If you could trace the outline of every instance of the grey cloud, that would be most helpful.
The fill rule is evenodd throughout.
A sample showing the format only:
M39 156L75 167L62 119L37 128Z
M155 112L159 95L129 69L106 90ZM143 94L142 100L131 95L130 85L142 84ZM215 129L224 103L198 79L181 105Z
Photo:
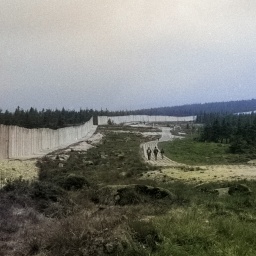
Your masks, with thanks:
M24 107L36 106L41 107L85 107L117 109L173 105L189 103L247 98L253 97L256 92L253 85L256 73L254 69L256 60L256 2L251 0L219 0L215 1L185 0L154 0L150 1L138 0L109 1L105 0L11 0L0 0L0 29L1 33L0 44L1 64L0 68L1 108L12 108L23 103ZM11 103L7 97L13 98Z

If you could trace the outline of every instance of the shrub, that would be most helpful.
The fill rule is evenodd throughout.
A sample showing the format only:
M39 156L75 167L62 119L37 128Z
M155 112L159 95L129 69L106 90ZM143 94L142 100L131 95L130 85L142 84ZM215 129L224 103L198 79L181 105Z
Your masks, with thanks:
M89 184L85 178L85 177L77 175L71 174L70 175L62 177L61 179L57 180L57 184L61 186L63 188L67 190L76 190L80 189L84 186L86 185L89 186Z
M55 185L51 183L45 182L36 182L31 185L31 189L30 194L33 199L38 199L49 200L55 202L59 201L58 200L58 197L63 194L63 193L62 189Z
M23 193L28 191L29 185L29 181L22 179L22 177L19 178L14 180L7 180L7 181L4 187L3 186L3 190L8 192L9 191L14 191L18 193Z
M133 237L136 241L148 247L152 250L154 251L156 249L157 243L161 242L162 240L159 236L157 231L156 229L151 222L141 221L131 221L129 224L130 227L132 231Z

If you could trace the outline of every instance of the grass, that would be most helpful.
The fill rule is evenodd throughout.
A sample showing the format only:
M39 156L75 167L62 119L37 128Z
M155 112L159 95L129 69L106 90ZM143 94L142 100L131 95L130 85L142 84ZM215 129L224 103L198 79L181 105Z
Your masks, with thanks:
M106 132L105 136L101 144L85 153L78 154L75 152L70 152L70 157L63 167L58 167L58 161L46 158L39 162L40 172L39 177L41 181L46 181L58 183L62 182L65 183L68 177L73 176L81 177L81 176L85 177L87 183L92 185L99 184L105 185L124 184L137 182L138 176L143 172L156 169L155 167L145 164L142 158L140 150L140 145L145 139L141 136L131 133L118 133Z
M241 182L253 190L251 194L237 194L233 196L228 195L220 197L214 193L208 192L214 189L238 184L238 182L224 182L204 184L204 188L174 180L169 182L138 180L142 173L156 169L143 162L139 145L145 141L144 137L131 133L114 133L104 127L104 136L102 143L86 152L69 152L70 156L63 167L59 166L60 159L43 158L38 164L40 171L39 181L28 182L21 179L9 183L5 189L0 191L0 234L3 240L0 244L0 255L35 255L39 256L82 255L148 256L185 255L201 256L206 255L251 256L256 254L256 243L255 239L256 231L256 182L245 180ZM137 183L156 186L166 189L176 195L173 201L151 199L141 200L134 191L128 191L129 204L110 205L96 203L92 200L98 190L104 188L115 187ZM178 142L188 142L187 147L191 147L189 139ZM202 147L197 154L202 151Z
M191 165L202 165L223 164L231 164L246 163L251 159L249 155L245 155L233 154L229 153L229 145L227 144L214 143L204 142L199 142L193 139L193 137L188 137L181 139L176 139L170 142L163 142L159 143L159 148L163 148L166 156L173 160L177 162L186 164Z
M182 207L178 205L166 214L164 214L153 219L153 224L156 229L158 234L163 237L163 241L152 255L160 256L169 255L196 255L200 256L207 255L233 255L237 256L244 255L255 255L256 249L256 242L254 239L256 233L255 229L256 225L256 217L255 210L256 206L255 187L256 181L244 181L245 184L253 189L252 195L242 195L219 197L213 194L204 192L187 184L185 197L189 198L190 202ZM206 185L209 189L233 185L237 182L231 183L212 183Z
M256 249L256 241L252 238L256 236L255 226L248 222L242 222L237 215L232 213L229 215L220 215L212 216L212 212L201 206L196 205L186 209L173 211L171 215L157 218L154 221L155 225L165 239L157 252L153 254L158 256L171 255L196 255L200 256L207 255L227 255L232 256L251 255L255 255Z

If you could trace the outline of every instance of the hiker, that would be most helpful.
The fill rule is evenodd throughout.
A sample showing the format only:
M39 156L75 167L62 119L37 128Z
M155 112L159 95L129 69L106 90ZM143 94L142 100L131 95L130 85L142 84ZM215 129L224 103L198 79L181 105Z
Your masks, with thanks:
M157 155L159 151L156 146L155 146L154 150L153 150L155 158L156 161L157 159Z
M150 147L148 147L147 152L148 160L150 160L151 159L151 155L152 151L151 151Z
M164 152L163 147L160 151L162 159L163 159L164 155Z

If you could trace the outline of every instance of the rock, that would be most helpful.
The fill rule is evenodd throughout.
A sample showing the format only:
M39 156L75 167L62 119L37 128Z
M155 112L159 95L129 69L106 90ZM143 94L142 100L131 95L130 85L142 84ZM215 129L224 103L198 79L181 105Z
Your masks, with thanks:
M122 177L127 177L127 172L122 172L118 175Z
M153 198L162 199L167 197L172 198L174 198L174 194L169 191L169 190L162 188L158 187L154 187L145 185L135 185L135 190L141 194L148 195Z
M256 159L252 160L251 160L247 162L248 164L252 165L256 165Z
M90 165L94 165L93 161L91 161L83 160L83 163L88 166Z
M231 195L240 194L248 194L248 195L252 193L251 189L248 186L244 184L240 184L236 185L229 187L228 193Z
M121 153L116 156L121 160L125 158L125 154Z
M59 156L60 160L67 161L69 159L70 155L61 155Z
M58 166L58 167L63 168L64 166L64 164L63 163L59 163Z
M220 196L230 195L229 194L229 187L224 187L226 188L220 188L212 190L212 193L215 193L219 195Z
M104 247L106 253L111 254L116 250L117 246L115 243L111 242L107 243L106 243Z
M63 155L58 155L54 158L57 160L63 161L67 161L70 156L69 155L61 154Z

